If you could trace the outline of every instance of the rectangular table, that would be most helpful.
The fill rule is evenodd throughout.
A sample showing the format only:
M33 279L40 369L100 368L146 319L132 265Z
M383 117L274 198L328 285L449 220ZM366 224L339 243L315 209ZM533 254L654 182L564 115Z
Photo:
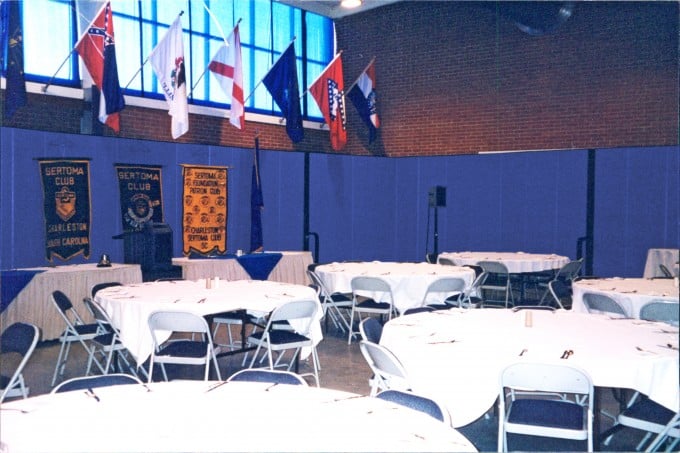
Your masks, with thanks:
M33 271L37 272L21 291L14 298L0 315L0 325L7 326L16 322L26 322L34 324L41 329L41 340L48 340L58 338L65 328L64 322L57 310L50 301L50 296L53 291L60 290L68 296L78 312L88 321L93 321L82 305L83 298L88 297L94 284L115 281L123 284L138 283L142 282L142 275L140 266L136 264L113 264L109 267L97 267L96 262L87 264L65 265L53 267L41 267L21 269L16 271ZM5 274L12 271L1 271Z
M266 278L269 280L295 284L307 285L311 283L306 274L307 266L314 262L310 251L284 251L282 252L271 252L250 254L239 257L225 258L192 258L184 257L172 259L173 265L181 266L183 278L187 280L194 280L218 277L224 280L245 280L253 278L249 273L247 268L251 262L259 260L267 260L275 254L280 254L280 258Z

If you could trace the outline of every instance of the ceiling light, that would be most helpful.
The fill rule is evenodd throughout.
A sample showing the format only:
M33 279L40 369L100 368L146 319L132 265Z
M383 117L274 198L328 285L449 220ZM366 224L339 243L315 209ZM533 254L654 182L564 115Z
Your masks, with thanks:
M354 8L358 7L362 5L362 0L342 0L341 2L341 6L345 8Z

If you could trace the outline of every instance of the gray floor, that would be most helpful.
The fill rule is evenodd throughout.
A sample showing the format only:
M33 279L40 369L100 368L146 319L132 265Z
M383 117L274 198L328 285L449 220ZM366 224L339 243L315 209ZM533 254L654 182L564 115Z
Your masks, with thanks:
M321 386L363 394L369 394L368 380L371 373L359 350L357 341L348 346L346 335L331 328L325 335L318 349L322 368L321 373ZM59 347L53 342L39 345L27 366L24 374L32 396L47 393L52 389L50 385ZM460 429L480 451L496 451L497 422L491 410L490 415ZM519 437L511 440L511 448L524 451L583 451L586 445L582 443L565 443L537 438ZM633 451L642 436L641 432L625 428L616 435L609 446L605 447L605 451ZM82 348L74 347L65 370L64 379L82 375L85 369L86 356ZM242 355L223 357L219 361L223 379L241 367ZM604 388L600 393L603 408L613 413L617 409L610 390ZM608 419L602 418L602 430L608 427L612 424ZM309 363L302 362L300 372L309 371Z

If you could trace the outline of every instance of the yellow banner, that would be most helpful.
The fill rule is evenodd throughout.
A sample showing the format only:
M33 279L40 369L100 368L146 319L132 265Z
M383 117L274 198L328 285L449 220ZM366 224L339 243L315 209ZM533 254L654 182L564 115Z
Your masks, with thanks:
M226 254L228 190L228 180L227 167L204 166L183 165L183 254L186 256L193 252L205 254L215 253Z

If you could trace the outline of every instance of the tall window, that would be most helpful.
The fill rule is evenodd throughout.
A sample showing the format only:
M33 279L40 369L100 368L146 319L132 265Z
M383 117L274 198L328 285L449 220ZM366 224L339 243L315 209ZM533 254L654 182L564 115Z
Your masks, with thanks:
M301 94L333 58L333 25L330 19L269 0L112 0L119 81L126 95L157 99L164 99L150 64L145 61L181 11L190 104L224 107L231 101L220 89L216 81L207 69L208 63L239 20L247 111L278 115L278 109L261 81L275 60L294 38ZM84 29L102 4L88 0L31 0L23 2L25 70L27 80L78 87L82 78L78 55L70 52ZM309 118L321 119L321 113L308 95L304 113Z

